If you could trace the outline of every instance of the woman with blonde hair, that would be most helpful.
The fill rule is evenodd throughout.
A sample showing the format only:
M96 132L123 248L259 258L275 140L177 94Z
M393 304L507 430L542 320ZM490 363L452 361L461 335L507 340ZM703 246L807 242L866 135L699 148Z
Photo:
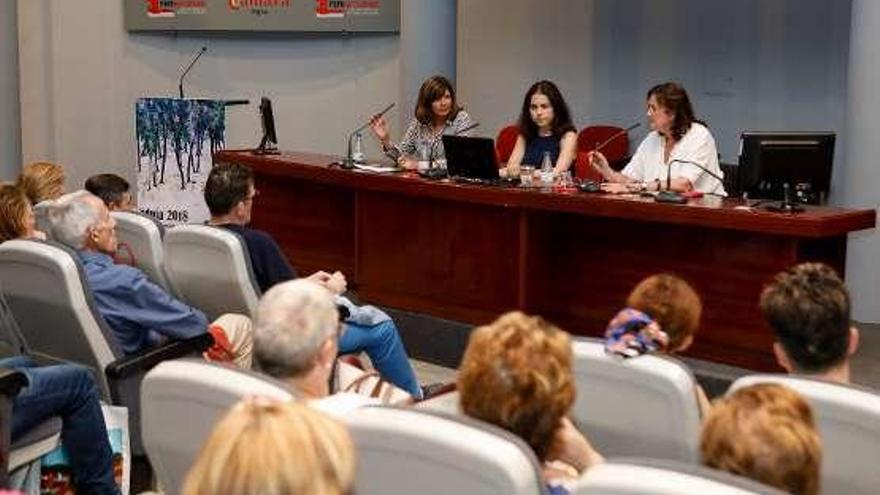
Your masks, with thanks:
M63 195L65 191L65 177L63 168L60 165L49 162L35 162L24 166L19 176L17 183L26 194L32 205L51 199L56 199Z
M238 404L219 422L203 447L187 477L183 490L183 495L214 495L231 494L268 495L343 495L351 493L355 474L355 458L353 442L346 428L339 422L299 402L276 402L263 398L251 398Z
M711 412L704 424L701 436L700 447L702 462L707 466L753 479L796 495L817 495L820 491L821 443L810 406L803 397L791 389L778 384L758 384L738 390L727 397L715 401Z
M35 228L35 219L31 204L22 189L13 184L1 184L0 189L0 242L15 239L45 239L45 234Z
M538 317L528 316L520 312L509 312L489 325L477 328L472 334L459 371L458 386L461 410L467 415L503 428L522 438L532 449L543 465L543 474L551 494L568 494L567 486L588 468L603 460L567 416L575 401L575 386L572 371L572 347L568 334Z

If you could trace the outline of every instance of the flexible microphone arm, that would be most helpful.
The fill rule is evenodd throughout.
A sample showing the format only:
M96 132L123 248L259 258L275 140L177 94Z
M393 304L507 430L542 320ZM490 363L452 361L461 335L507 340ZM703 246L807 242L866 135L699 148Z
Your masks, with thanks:
M723 185L723 178L718 175L701 164L693 161L680 159L672 159L667 165L666 190L658 192L654 200L658 202L668 203L683 204L687 202L687 199L679 193L671 190L671 173L672 163L692 164Z
M179 79L179 97L184 98L183 82L185 77L199 59L207 50L207 46L202 46L201 48L186 68L181 75Z
M626 135L633 130L641 126L641 122L638 122L616 133L609 138L604 141L596 146L593 151L598 151L600 150L613 141L624 135Z
M349 134L347 140L347 146L346 157L342 164L342 168L349 169L354 168L354 162L352 154L352 138L370 125L373 119L381 117L389 111L395 106L395 103L391 103L381 111Z

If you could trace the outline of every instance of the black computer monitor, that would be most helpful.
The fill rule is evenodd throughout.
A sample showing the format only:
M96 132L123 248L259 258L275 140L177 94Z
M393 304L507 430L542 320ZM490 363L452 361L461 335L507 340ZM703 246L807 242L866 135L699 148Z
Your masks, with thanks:
M268 97L262 97L260 104L261 125L263 134L260 143L255 152L259 154L277 154L277 139L274 118L271 101Z
M791 193L796 195L801 202L814 203L824 203L829 192L836 134L832 132L744 132L741 136L739 164L739 177L742 191L748 194L748 198L779 200L784 199L784 187L787 183Z

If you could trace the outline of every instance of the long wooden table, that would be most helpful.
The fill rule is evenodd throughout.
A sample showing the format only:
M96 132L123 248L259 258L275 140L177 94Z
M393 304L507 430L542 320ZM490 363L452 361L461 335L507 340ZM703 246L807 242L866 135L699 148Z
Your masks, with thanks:
M771 350L772 336L757 307L760 291L775 273L804 260L824 261L844 273L847 233L875 227L875 211L810 206L803 214L784 214L745 209L742 200L707 197L682 205L659 204L648 198L468 185L422 179L414 174L381 174L343 170L330 165L337 157L306 153L284 153L278 156L257 156L245 151L220 151L215 161L244 163L254 168L259 196L254 206L252 225L273 235L302 275L318 269L341 270L364 301L476 324L485 323L512 308L543 316L576 335L601 335L609 318L622 306L629 291L643 277L659 272L677 273L696 287L704 302L702 326L688 355L759 370L776 369Z

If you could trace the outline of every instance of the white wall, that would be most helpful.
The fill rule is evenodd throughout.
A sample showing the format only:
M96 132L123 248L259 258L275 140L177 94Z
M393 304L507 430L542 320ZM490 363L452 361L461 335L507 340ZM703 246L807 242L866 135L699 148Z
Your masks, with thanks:
M398 37L393 35L338 37L259 35L186 37L167 34L128 34L123 28L121 1L111 0L19 0L22 120L22 151L25 161L44 158L61 162L68 170L70 188L79 187L90 174L111 171L134 180L135 147L133 105L140 96L176 96L178 73L202 44L208 44L208 51L188 76L187 97L249 98L253 105L228 109L227 147L254 147L259 139L259 123L256 105L261 95L272 97L280 148L343 154L345 133L383 102L398 98ZM392 115L392 124L397 126L398 115Z
M500 129L518 118L524 94L531 84L542 79L552 79L563 93L578 125L584 122L591 109L590 103L593 90L593 77L596 70L591 61L593 54L590 27L593 19L593 2L589 0L507 0L459 0L458 7L457 88L460 101L481 127L476 133L494 137Z
M0 1L0 180L13 180L20 169L21 154L20 143L19 95L18 82L18 55L16 3L9 1Z
M473 117L484 123L483 132L490 135L515 118L527 86L542 77L557 81L573 111L578 127L591 123L626 124L644 119L644 100L647 89L659 82L676 79L686 86L699 115L710 123L724 161L736 161L741 130L843 130L846 95L846 74L851 2L847 0L626 0L515 0L509 1L459 0L458 86L464 103L470 106ZM634 146L647 131L644 127L635 135ZM838 165L843 164L842 145L838 147Z

